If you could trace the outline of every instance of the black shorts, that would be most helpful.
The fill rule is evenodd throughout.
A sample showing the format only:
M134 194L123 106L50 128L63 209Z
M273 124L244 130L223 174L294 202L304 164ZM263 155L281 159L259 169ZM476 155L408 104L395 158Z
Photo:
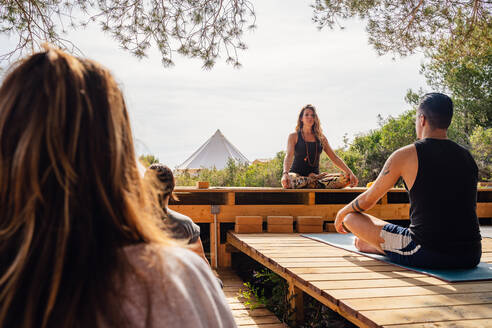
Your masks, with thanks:
M441 269L459 269L472 268L479 264L481 256L481 246L479 242L476 247L464 252L459 252L452 250L440 250L430 249L416 243L411 237L409 229L394 224L388 223L382 228L380 236L385 240L380 246L388 257L395 263L410 266L426 268Z

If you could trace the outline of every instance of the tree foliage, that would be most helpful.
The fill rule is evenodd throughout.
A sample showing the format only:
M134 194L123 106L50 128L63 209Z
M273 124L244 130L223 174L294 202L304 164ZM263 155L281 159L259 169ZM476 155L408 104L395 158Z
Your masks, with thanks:
M93 23L98 24L102 31L111 35L123 49L140 58L145 56L150 46L155 43L161 54L161 61L166 66L173 65L173 52L192 58L200 58L206 68L213 66L221 51L226 52L225 61L239 67L237 51L247 48L241 39L243 30L254 27L255 16L253 7L249 0L164 0L137 1L119 0L92 0L88 1L48 0L37 1L33 0L0 0L0 33L6 33L17 39L17 46L11 52L1 55L0 60L10 59L14 55L18 55L38 49L43 42L49 42L63 49L77 50L76 45L66 38L66 32Z
M479 179L482 180L492 179L492 128L486 129L478 125L474 130L470 137L471 149L472 154L476 160L479 170Z
M363 134L356 136L352 142L343 149L336 150L338 154L358 177L361 185L366 185L367 183L376 179L386 160L392 152L404 146L412 143L416 140L415 125L415 110L409 110L395 118L391 116L385 119L379 116L379 128L375 129Z
M486 129L492 127L492 41L488 41L492 36L492 29L472 33L466 42L459 44L454 43L452 39L442 40L437 48L427 52L428 61L422 65L421 72L426 78L428 85L435 91L440 91L446 93L453 99L454 109L453 121L447 135L453 140L469 148L471 147L470 137L476 127L480 126ZM416 92L409 90L406 101L416 107L420 98L424 93L423 89Z
M422 66L422 72L426 78L429 85L435 89L448 93L452 96L456 111L455 118L467 136L471 134L475 126L492 127L492 28L470 36L466 42L460 46L455 44L452 40L446 40L440 43L436 50L428 54L429 61ZM485 32L489 37L483 37Z
M393 53L400 55L408 55L419 49L431 49L438 45L441 39L449 39L459 42L466 39L470 32L488 29L491 25L491 2L487 0L473 0L469 1L453 0L344 0L337 1L325 0L315 0L313 5L314 11L313 20L317 23L319 28L326 26L332 28L336 25L340 26L342 20L354 17L363 18L367 20L366 28L369 35L369 43L373 45L379 54Z

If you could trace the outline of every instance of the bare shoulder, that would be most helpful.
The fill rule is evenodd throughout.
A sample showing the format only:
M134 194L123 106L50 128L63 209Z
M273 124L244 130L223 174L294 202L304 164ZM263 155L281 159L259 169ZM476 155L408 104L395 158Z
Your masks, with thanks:
M394 158L397 159L409 159L409 157L416 156L416 149L414 144L411 144L400 148L394 152L392 156L396 157Z
M297 140L297 132L292 132L294 133L290 133L288 137L288 141L290 142L294 142L294 144Z
M320 142L322 146L326 153L327 152L331 150L331 147L328 141L328 140L324 134L323 135L322 133Z
M408 166L413 166L417 161L417 154L416 149L414 144L410 144L410 145L405 146L397 150L390 156L391 162L397 165L403 169L404 171L410 167Z

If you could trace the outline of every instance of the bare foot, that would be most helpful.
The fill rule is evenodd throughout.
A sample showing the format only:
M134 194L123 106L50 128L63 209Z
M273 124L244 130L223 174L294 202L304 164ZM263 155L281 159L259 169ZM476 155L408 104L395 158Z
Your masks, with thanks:
M381 250L362 240L356 237L354 241L354 244L357 249L362 252L378 254L385 254Z

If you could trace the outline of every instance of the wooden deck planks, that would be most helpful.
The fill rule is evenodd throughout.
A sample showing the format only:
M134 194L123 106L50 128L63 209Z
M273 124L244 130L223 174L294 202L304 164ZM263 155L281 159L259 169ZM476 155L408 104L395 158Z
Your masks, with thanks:
M412 324L392 325L387 325L382 327L387 328L488 328L492 327L492 320L488 319L479 319L477 320L469 320L449 321L445 321L434 323L420 323Z
M309 281L312 285L320 289L333 291L342 289L345 290L355 289L356 290L374 288L404 287L435 285L440 285L447 284L446 282L430 277L424 277L422 278L410 278L388 279L375 279L353 280L331 281Z
M476 293L450 294L427 296L428 295L412 296L396 296L379 298L376 303L373 298L348 299L343 301L346 307L356 308L360 311L369 310L378 310L404 308L415 308L441 306L476 304L487 304L492 303L492 293L488 292L478 292Z
M294 280L298 287L358 325L366 327L406 327L410 328L423 327L492 327L492 281L460 283L450 283L418 273L304 238L297 234L261 234L235 235L231 234L228 238L233 245L287 279ZM492 239L484 239L482 261L492 262Z
M306 267L308 268L300 267L292 267L288 270L296 274L308 273L312 274L317 273L345 273L349 270L354 273L359 272L400 272L407 271L406 269L397 267L390 265L386 264L378 266L378 265L369 267L357 266L346 267L342 266L334 267Z
M341 289L343 290L326 289L325 291L334 297L340 300L354 298L371 298L401 296L424 295L453 294L458 293L475 292L479 292L483 291L492 292L492 282L474 283L443 283L444 284L438 285L408 286L377 288Z
M368 311L361 311L360 313L375 322L381 325L388 325L396 322L405 324L410 323L423 323L445 321L455 320L486 319L492 319L492 313L490 304L481 304L477 305L466 305L446 306L422 308L415 308L410 311L407 309L392 309Z
M348 267L341 273L298 273L297 275L302 279L306 281L335 281L352 280L375 279L380 279L403 278L408 278L429 277L424 274L411 271L387 272L351 272L352 267Z
M262 305L254 301L254 297L250 300L246 299L240 295L239 291L246 289L245 285L234 272L229 269L219 269L219 274L224 286L223 290L232 312L235 320L239 328L286 328L287 326L280 322L280 320ZM255 303L253 310L250 305L245 304L248 301Z

